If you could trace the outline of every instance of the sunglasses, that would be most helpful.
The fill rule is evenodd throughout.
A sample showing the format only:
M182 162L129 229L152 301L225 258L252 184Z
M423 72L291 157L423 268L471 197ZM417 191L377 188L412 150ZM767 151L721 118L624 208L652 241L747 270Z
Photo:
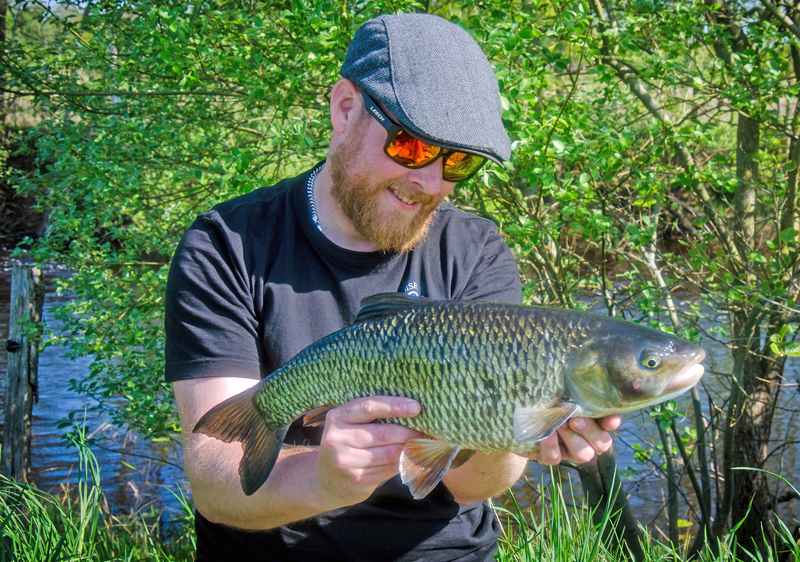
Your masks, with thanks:
M457 182L464 181L474 176L485 163L487 159L479 155L447 149L415 138L399 125L393 122L363 90L361 91L367 111L387 130L387 140L384 147L384 152L395 162L407 168L417 169L430 165L440 157L444 157L443 180L451 182Z

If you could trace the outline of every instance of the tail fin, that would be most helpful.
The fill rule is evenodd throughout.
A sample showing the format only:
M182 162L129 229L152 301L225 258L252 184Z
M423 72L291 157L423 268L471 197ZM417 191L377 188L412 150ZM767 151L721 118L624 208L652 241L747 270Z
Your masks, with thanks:
M194 428L192 433L202 433L228 443L238 441L242 443L244 453L239 465L239 476L244 493L249 496L262 486L268 477L276 461L289 426L273 429L269 427L253 402L254 395L262 387L256 386L230 398L216 406L203 415Z

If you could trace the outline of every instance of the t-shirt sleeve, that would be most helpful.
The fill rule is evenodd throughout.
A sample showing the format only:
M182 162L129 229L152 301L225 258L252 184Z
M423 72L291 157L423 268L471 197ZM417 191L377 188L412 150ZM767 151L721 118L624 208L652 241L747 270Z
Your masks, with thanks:
M460 298L464 300L480 300L516 304L520 304L522 299L522 292L520 275L513 255L494 225L489 221L475 217L471 219L473 229L476 223L480 224L482 233L480 237L476 234L472 235L484 241L480 247L480 252L472 267L471 272Z
M246 270L241 241L237 233L229 231L212 210L200 216L181 240L171 263L167 284L165 308L166 361L165 376L167 382L195 378L218 376L237 376L256 379L260 378L261 352L258 321L254 303L252 281Z

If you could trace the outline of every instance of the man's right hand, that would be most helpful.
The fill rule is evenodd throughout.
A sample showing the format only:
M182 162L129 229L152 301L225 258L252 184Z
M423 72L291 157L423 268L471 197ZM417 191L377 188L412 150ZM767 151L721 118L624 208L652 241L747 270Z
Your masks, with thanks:
M243 529L264 530L307 518L332 509L358 503L369 497L378 485L399 472L399 458L405 442L422 434L396 424L372 423L377 419L393 417L412 417L419 412L419 405L411 399L394 397L375 397L358 399L328 412L320 447L313 449L284 448L266 482L251 497L243 494L238 473L238 466L242 456L242 448L239 442L227 443L191 431L202 415L215 405L253 386L258 381L237 377L214 377L179 381L173 384L184 434L184 465L190 481L195 506L201 514L211 521Z
M412 399L396 397L380 396L356 399L327 413L316 465L316 475L323 494L330 499L335 507L350 505L366 500L379 485L399 473L399 457L407 440L426 436L418 431L395 424L372 422L385 418L410 418L420 413L420 405Z

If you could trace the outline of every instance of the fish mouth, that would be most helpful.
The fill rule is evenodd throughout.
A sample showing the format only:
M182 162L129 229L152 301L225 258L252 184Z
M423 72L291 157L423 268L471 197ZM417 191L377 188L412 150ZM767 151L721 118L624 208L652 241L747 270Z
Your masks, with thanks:
M662 392L663 400L667 400L683 392L696 385L700 380L704 373L704 367L700 364L705 358L705 351L700 348L696 356L680 371L668 382Z

